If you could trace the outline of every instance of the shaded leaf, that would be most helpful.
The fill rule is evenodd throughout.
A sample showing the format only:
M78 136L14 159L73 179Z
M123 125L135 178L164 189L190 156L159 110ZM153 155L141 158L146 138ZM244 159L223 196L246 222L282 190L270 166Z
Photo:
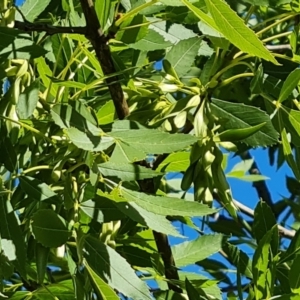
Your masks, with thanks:
M68 239L70 234L66 226L62 220L62 218L51 209L40 209L33 215L32 220L32 230L35 237L37 241L41 243L43 246L51 248L60 246L66 243Z
M278 100L279 104L280 103L287 99L288 97L297 86L299 82L300 78L300 69L295 69L289 74L282 87L280 93Z
M0 141L0 162L2 162L7 170L11 172L14 172L15 169L17 164L17 154L15 149L12 143L11 139L7 138L8 137L3 137Z
M88 272L90 276L89 276L91 280L94 284L96 288L97 292L101 297L102 300L117 300L121 299L119 297L111 287L103 280L102 280L100 276L98 276L88 264L89 263L85 263L85 267L86 267Z
M22 189L29 197L30 198L36 201L42 201L55 197L55 199L58 195L54 192L52 190L47 184L36 179L32 177L26 176L20 176L19 178L20 182L20 185Z
M175 246L172 246L172 251L175 261L177 267L185 266L190 264L194 264L195 262L200 261L208 257L217 252L222 248L222 244L224 236L220 234L216 234L214 235L205 235L198 238L194 240L185 242Z
M149 178L153 178L164 174L155 171L151 169L135 164L126 163L120 164L121 163L118 164L110 161L98 165L99 169L100 172L105 176L112 177L116 177L123 181L131 181L144 179Z
M20 94L16 107L18 115L20 119L26 119L30 117L33 113L36 106L38 102L39 96L38 98L39 88L39 82L40 81L36 80L29 86L25 88L24 92Z
M217 117L221 118L222 126L225 130L230 129L246 128L250 126L254 126L265 122L267 124L261 128L258 132L242 141L247 144L253 147L260 146L264 146L271 145L277 143L278 138L278 134L275 129L274 129L269 116L264 112L258 108L251 106L223 101L218 99L213 99L212 107L212 111Z
M45 55L46 51L40 46L35 44L31 39L30 35L14 29L6 27L1 27L0 34L0 61L7 59L31 59L39 57Z
M192 201L183 200L175 197L157 196L147 194L123 188L122 190L115 190L112 194L107 196L117 202L122 202L127 201L131 204L133 202L147 211L153 213L157 215L168 216L202 216L212 214L218 210L211 208L207 205Z
M292 292L299 295L300 291L300 274L299 269L300 259L300 255L296 255L296 256L291 266L290 272L289 273L289 277L290 287Z
M106 283L123 294L134 299L152 299L152 298L146 284L138 278L134 271L124 258L123 258L114 250L100 241L90 236L85 238L84 256L90 268Z
M0 196L0 226L1 248L3 253L14 265L22 277L26 280L26 255L24 238L21 230L19 221L12 207L10 202L4 196Z
M257 241L258 244L260 241L277 223L275 216L271 209L265 202L261 201L259 201L254 211L253 233ZM274 257L277 253L279 244L278 230L276 226L277 230L273 229L274 236L272 238L272 242L271 240L273 253Z
M51 0L39 1L41 0L26 0L22 6L21 5L20 9L27 21L32 22L42 13L49 4Z

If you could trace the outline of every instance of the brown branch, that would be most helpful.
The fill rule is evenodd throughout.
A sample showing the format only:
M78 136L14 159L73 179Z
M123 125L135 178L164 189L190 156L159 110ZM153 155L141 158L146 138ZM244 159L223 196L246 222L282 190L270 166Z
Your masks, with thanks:
M94 4L92 0L80 0L83 12L85 16L87 29L86 36L90 41L94 48L104 74L106 75L110 75L116 72L115 66L114 66L110 50L107 39L101 29L100 25L95 9ZM111 96L119 119L123 119L129 115L129 109L126 101L124 96L122 88L117 76L113 76L106 79Z
M275 215L276 215L276 213L274 209L274 204L272 200L271 195L265 181L263 180L261 181L259 181L253 182L253 186L256 190L259 197L261 199L269 205L272 210ZM249 173L252 175L261 175L260 171L255 161L254 160L250 169L249 168ZM243 160L252 159L252 158L249 152L247 151L239 155Z
M254 216L254 210L253 210L245 205L235 200L233 200L234 204L239 208L241 212L248 216L253 218ZM278 225L278 227L280 235L286 238L291 239L294 237L296 232L293 230L286 229L286 228L280 225Z
M102 32L98 18L95 11L94 5L92 0L80 0L83 11L85 16L87 28L86 36L91 42L95 50L98 59L105 75L110 75L116 71L113 62L110 50L106 38ZM168 278L168 287L176 292L182 293L181 289L171 283L170 281L175 279L179 280L179 276L175 264L171 249L166 235L155 231L153 231L154 236L158 250L164 263L166 280ZM124 97L121 85L118 81L117 75L106 79L114 104L119 119L123 119L129 115L129 109ZM150 180L145 180L139 181L141 191L152 194L155 194L154 182L151 178Z
M15 21L14 24L14 28L27 32L44 32L48 35L61 34L81 34L85 35L87 30L86 27L70 27L54 26L49 24L33 23L26 21L23 22L19 21Z

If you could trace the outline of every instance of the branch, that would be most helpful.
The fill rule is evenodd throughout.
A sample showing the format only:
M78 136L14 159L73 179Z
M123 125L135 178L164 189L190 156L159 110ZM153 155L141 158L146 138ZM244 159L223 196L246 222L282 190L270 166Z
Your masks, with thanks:
M276 216L276 214L274 208L274 204L272 200L271 195L269 191L265 181L262 180L262 181L253 182L253 186L256 190L259 197L260 198L269 205L271 209ZM261 175L260 171L255 161L253 161L252 165L249 171L250 174L255 175ZM239 155L243 160L252 159L252 158L249 152L247 151Z
M101 29L94 5L92 0L80 0L83 11L86 21L87 29L86 36L91 42L95 50L98 59L105 75L110 75L116 71L113 62L109 46L108 46L106 38ZM182 289L173 284L169 281L176 279L179 279L179 277L175 264L171 249L166 235L155 231L153 231L157 247L164 263L165 271L165 275L168 280L168 287L174 291L181 293ZM106 79L114 104L119 119L123 119L129 115L129 109L123 94L122 88L119 82L117 76L113 76ZM150 180L144 180L138 181L141 191L152 194L155 194L154 182L151 178Z
M44 32L48 35L61 34L81 34L85 35L87 30L86 27L69 27L53 26L49 24L43 24L33 23L26 21L23 22L19 21L15 21L14 24L14 28L27 32Z
M239 208L241 212L248 216L253 218L254 216L254 210L253 210L241 203L235 200L233 200L234 204ZM278 227L280 235L286 238L291 239L294 237L296 232L293 230L289 230L280 225L278 225Z
M279 45L266 45L266 47L268 50L273 51L282 52L284 50L291 50L291 46L288 44L283 44Z
M93 0L80 0L82 8L86 21L86 36L90 41L94 48L104 74L106 75L110 75L116 72L109 46L106 38L104 34L101 29L100 25L95 9L94 5ZM106 79L111 96L119 119L123 119L129 115L129 109L126 100L125 100L122 88L117 76L112 76Z

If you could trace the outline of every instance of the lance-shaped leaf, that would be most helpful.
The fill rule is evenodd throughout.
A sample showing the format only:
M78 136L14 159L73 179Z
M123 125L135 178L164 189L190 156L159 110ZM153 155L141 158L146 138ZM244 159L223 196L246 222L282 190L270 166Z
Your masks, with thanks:
M140 279L138 277L135 272L123 257L120 256L115 250L92 237L88 236L85 240L84 247L84 256L90 268L106 283L123 294L133 299L152 299L150 292L146 284Z
M115 204L118 209L124 214L126 215L134 221L142 225L147 226L151 229L165 234L174 236L179 237L183 237L175 228L170 221L163 216L150 212L139 206L133 202L120 202Z
M287 129L283 128L281 133L282 145L284 155L286 160L288 164L289 165L298 181L300 181L300 172L296 163L295 158L294 160L292 149L287 136L286 130Z
M0 61L7 59L30 59L39 57L45 55L46 51L42 47L35 44L32 40L31 35L17 30L13 28L1 27L0 36L0 57L1 57Z
M11 139L10 139L7 137L3 136L1 140L0 141L0 162L3 163L6 169L11 172L14 172L15 169L17 164L17 154L15 149L12 143Z
M190 161L189 156L190 158L190 153L188 152L175 152L177 153L172 153L158 166L157 171L172 172L178 172L185 171L188 167L190 165Z
M300 69L296 69L290 73L284 83L281 89L280 94L278 100L280 103L287 99L288 97L297 86L299 82L300 78Z
M205 0L208 9L214 21L218 28L218 31L224 35L228 40L238 48L244 52L262 58L275 64L278 64L274 56L265 48L263 44L255 34L252 30L247 27L244 22L230 7L225 1L221 0Z
M166 59L170 62L172 66L175 70L179 77L180 77L186 74L189 70L189 69L192 65L198 53L201 43L202 39L198 37L194 37L189 39L180 41L174 46L172 48L167 54L165 58Z
M19 177L20 183L20 185L23 191L27 194L30 199L37 201L43 201L47 199L53 198L57 198L57 194L45 183L38 180L32 177L26 176L21 176Z
M177 267L185 266L190 264L194 264L196 262L204 259L218 252L222 248L222 244L224 236L220 234L213 235L205 235L197 238L196 240L188 241L172 247L172 251L175 261Z
M26 278L26 256L25 245L23 235L20 226L19 221L16 215L10 202L7 200L5 196L0 196L0 227L1 247L4 254L14 265L22 277Z
M32 220L32 230L37 241L46 247L52 248L54 247L58 247L66 243L69 237L70 233L67 228L62 218L55 212L51 209L40 209L33 215Z
M299 269L300 259L300 255L297 255L295 259L292 264L289 274L289 280L292 292L299 295L300 293L300 274Z
M20 10L23 14L27 21L33 22L45 9L49 4L51 0L42 0L44 1L36 0L26 0L22 6L21 5Z
M197 202L184 200L175 197L157 196L151 195L123 188L121 190L116 188L111 195L106 195L112 199L117 202L122 202L127 201L131 204L133 202L147 211L153 213L157 215L168 216L200 216L209 215L214 213L218 210L213 209L206 205Z
M116 177L123 181L131 181L140 180L148 178L153 178L164 174L155 171L149 168L130 163L122 163L122 164L109 161L98 165L99 169L100 172L105 176L112 177Z
M212 107L212 111L214 115L220 118L222 126L225 130L232 129L238 129L247 128L251 126L255 126L262 123L266 123L259 131L247 138L243 140L243 142L253 147L260 146L265 145L263 146L271 145L277 142L278 138L278 134L274 128L272 124L269 116L264 112L258 108L251 106L224 101L217 99L213 99Z
M128 130L112 132L109 135L115 138L117 143L123 148L122 146L125 145L129 148L124 147L124 152L128 152L133 151L143 152L146 154L158 154L169 153L184 149L185 148L197 141L197 138L193 136L185 134L171 134L157 130L139 129L141 130ZM129 152L127 156L131 156Z
M39 91L39 82L40 81L36 80L29 86L25 88L24 92L20 94L17 105L17 112L20 119L26 119L30 117L33 113L39 99L38 95Z
M254 285L255 299L267 299L270 295L270 284L269 280L271 276L271 271L269 268L270 259L269 261L270 254L271 242L273 234L274 234L272 229L268 231L260 241L256 250L253 257L252 272L253 270L253 281Z
M102 280L100 276L98 276L88 264L89 263L85 263L85 267L86 267L89 274L89 278L93 281L94 285L96 288L96 292L101 299L106 300L118 300L120 299L113 289L103 280Z

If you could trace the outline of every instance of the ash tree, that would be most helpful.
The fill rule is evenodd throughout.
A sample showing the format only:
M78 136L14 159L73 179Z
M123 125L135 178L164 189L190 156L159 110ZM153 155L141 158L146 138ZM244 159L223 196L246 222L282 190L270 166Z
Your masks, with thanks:
M0 0L0 77L1 81L0 100L0 291L1 299L229 299L299 299L300 237L299 225L300 165L299 42L299 0L245 0L241 1L209 0L27 0L17 8L12 0ZM248 151L259 146L268 149L270 159L264 163L281 167L286 162L294 175L283 181L290 193L289 198L272 199L265 177ZM255 210L233 198L228 177L250 182L257 193ZM226 167L228 158L233 155L240 157L240 162L228 171ZM198 236L190 241L180 229L184 225ZM174 246L168 241L170 236L183 238ZM187 271L188 265L197 265L200 272ZM176 180L170 180L172 172L176 174ZM243 251L248 245L253 251Z

